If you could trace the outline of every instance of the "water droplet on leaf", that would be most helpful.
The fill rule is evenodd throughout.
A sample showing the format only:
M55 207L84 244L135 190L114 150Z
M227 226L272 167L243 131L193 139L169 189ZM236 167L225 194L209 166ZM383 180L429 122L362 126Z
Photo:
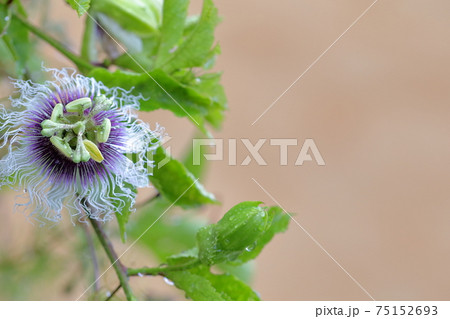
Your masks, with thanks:
M251 245L246 247L245 250L248 252L252 251L256 246L256 243L255 243Z
M174 283L170 280L167 278L165 277L163 278L165 283L171 286L174 286Z

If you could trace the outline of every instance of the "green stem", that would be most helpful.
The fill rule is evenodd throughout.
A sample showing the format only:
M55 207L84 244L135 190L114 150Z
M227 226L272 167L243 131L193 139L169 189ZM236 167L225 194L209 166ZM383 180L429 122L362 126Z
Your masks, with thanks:
M111 262L114 269L115 270L121 285L125 293L127 300L131 301L136 299L132 292L131 288L129 284L127 273L127 268L123 266L114 250L113 246L104 232L99 222L95 220L90 218L90 221L96 233L98 238L106 253L108 257Z
M37 27L29 23L29 22L17 15L14 15L14 18L21 22L24 26L37 36L49 44L77 65L77 67L82 68L89 70L93 69L93 66L91 64L65 48L63 44L51 37L45 32Z
M82 228L85 234L87 245L89 249L90 256L92 260L93 269L94 291L96 295L100 290L99 283L96 279L100 277L99 268L97 257L93 241L93 239L87 224L83 224L79 223Z
M145 267L143 268L128 268L127 272L128 276L159 276L157 275L164 276L167 272L176 271L181 271L193 268L201 263L198 259L193 261L182 265L160 267L150 268Z
M95 33L96 23L93 18L87 17L85 21L85 28L83 36L81 52L81 57L85 60L91 62L95 61L97 55L95 43Z
M106 297L108 298L104 301L108 301L111 300L116 293L120 290L121 286L121 284L119 284L117 288L111 293L109 297Z

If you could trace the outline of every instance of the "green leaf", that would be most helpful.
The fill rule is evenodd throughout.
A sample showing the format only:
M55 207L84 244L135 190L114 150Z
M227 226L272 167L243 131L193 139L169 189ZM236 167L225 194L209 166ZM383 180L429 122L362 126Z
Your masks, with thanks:
M166 61L177 47L183 35L189 2L189 0L165 0L163 7L163 16L162 25L160 29L161 36L155 65L157 68Z
M90 4L91 0L67 0L67 1L71 6L73 9L77 11L79 17L80 17L85 13L87 12L90 6Z
M194 148L191 142L183 157L183 163L187 170L191 172L195 177L201 179L204 175L207 169L208 163L204 155L206 148L201 146L198 150L199 154L199 158L200 164L194 164ZM194 138L198 138L203 139L207 137L203 134L197 134Z
M270 227L266 230L264 234L259 238L251 249L244 251L235 262L237 264L241 264L253 259L257 257L263 249L273 238L277 233L281 233L286 231L288 227L290 220L290 216L285 213L281 208L277 206L269 207L268 213L270 217L271 221Z
M244 283L232 275L228 274L222 274L220 275L212 274L208 268L204 266L200 266L189 270L170 272L166 274L167 278L174 282L175 286L185 292L187 298L197 301L255 301L260 299L253 290Z
M217 266L220 270L224 272L232 275L247 284L249 284L252 282L255 269L255 263L254 261L250 261L243 264L237 265L229 263L218 264Z
M17 13L25 18L29 17L28 16L27 12L26 12L25 8L21 2L21 0L13 0L13 4L15 5L15 9Z
M191 33L194 29L198 23L200 19L200 15L195 15L191 16L188 16L186 19L184 28L183 32L183 36L185 37Z
M224 89L220 82L222 73L210 73L197 76L192 70L184 69L173 73L173 77L178 79L184 85L195 91L199 95L209 99L209 105L207 109L207 114L201 116L196 116L197 122L201 123L200 128L204 122L209 122L214 128L219 128L224 118L224 113L227 108L227 100ZM203 132L207 135L209 134Z
M135 33L140 36L145 37L157 32L161 17L161 8L162 2L154 0L96 0L92 2L92 12L95 13L99 12L108 16L114 20L126 30Z
M197 247L195 247L177 254L169 256L167 259L167 264L172 266L179 265L183 265L197 261L198 261L198 251Z
M197 244L199 252L199 258L203 264L207 265L211 265L224 262L228 262L229 260L233 260L237 258L240 252L236 256L236 252L232 252L233 256L229 254L231 253L222 251L221 247L218 247L217 242L217 235L215 225L209 225L202 228L198 231L196 238L197 238Z
M3 34L7 32L7 28L9 27L9 22L12 15L11 12L11 7L7 5L3 4L0 4L0 33Z
M18 57L17 63L17 67L19 71L18 73L21 74L25 73L26 64L31 53L31 46L29 38L29 33L27 29L20 22L15 19L13 19L10 26L8 30L8 34L12 40L14 46L16 50Z
M114 59L112 63L124 69L128 69L135 72L140 73L145 70L149 70L153 67L154 62L151 57L148 53L153 51L155 48L155 39L151 39L150 41L143 41L143 52L139 52L131 54L125 53Z
M144 98L141 102L141 111L152 111L158 109L165 109L173 112L176 116L194 118L199 124L204 119L210 123L215 127L219 127L224 117L224 112L227 107L227 102L223 87L220 83L221 73L215 73L207 74L197 77L193 76L192 71L182 72L178 73L172 76L159 69L146 73L138 73L119 70L112 72L102 68L96 68L90 72L89 76L91 76L111 87L117 86L127 90L133 90L137 94L141 93ZM127 56L122 56L116 61L122 66L126 66L137 65ZM151 62L142 55L137 55L136 58L141 65L149 65ZM185 82L180 82L177 78L183 79Z
M171 57L164 65L163 69L169 72L169 73L175 70L185 68L199 67L203 65L210 55L210 51L214 41L214 30L219 21L217 9L211 0L204 0L203 8L200 19L198 22L177 50L175 50Z
M121 43L125 48L128 54L136 54L142 52L143 46L142 39L134 33L125 29L112 18L102 13L97 13L95 16L97 21L107 33L112 35L111 43L116 46L116 41ZM106 38L109 39L109 37Z
M215 127L219 128L224 119L224 113L227 108L227 100L224 89L220 82L222 73L210 73L197 77L192 86L196 91L203 95L208 96L211 102L211 106L208 110L208 114L204 118Z
M243 282L234 276L230 274L221 274L219 275L213 274L205 267L194 268L191 272L201 275L210 281L213 287L224 295L226 300L233 301L256 301L260 300L257 294L248 286Z
M153 175L149 177L151 182L160 193L176 205L185 208L192 208L204 204L216 204L218 203L212 194L207 192L194 176L185 168L183 164L167 155L164 149L160 145L153 155L154 164Z
M19 20L18 15L26 18L26 12L19 1L15 0L7 5L0 5L0 57L1 55L0 63L3 70L7 72L11 76L15 78L25 78L36 80L42 71L42 60L37 53L36 45L35 41L31 41L28 30Z
M223 301L227 300L223 294L216 290L210 281L206 278L200 275L195 274L188 270L184 271L170 272L165 275L169 279L174 283L176 287L184 291L186 295L186 297L195 301Z
M27 67L30 61L31 62L33 58L31 54L34 50L34 49L30 41L28 29L14 17L12 17L11 22L8 28L6 34L2 38L12 57L15 62L16 69L15 72L19 77L23 77L27 72Z
M114 192L112 198L115 198L114 203L116 207L120 208L120 212L116 212L116 216L122 241L125 243L127 237L126 230L126 226L128 222L130 214L134 211L133 207L131 206L132 202L130 195L126 195L123 189L116 188ZM137 191L135 188L128 184L124 186L136 197Z
M155 70L147 74L130 72L118 70L111 72L102 68L96 68L88 75L95 78L110 87L120 87L126 90L132 90L137 94L141 93L145 100L141 100L141 110L146 111L150 111L158 109L164 109L172 111L177 116L182 117L200 115L204 116L208 114L208 109L213 102L206 96L202 95L195 90L181 83L161 70Z

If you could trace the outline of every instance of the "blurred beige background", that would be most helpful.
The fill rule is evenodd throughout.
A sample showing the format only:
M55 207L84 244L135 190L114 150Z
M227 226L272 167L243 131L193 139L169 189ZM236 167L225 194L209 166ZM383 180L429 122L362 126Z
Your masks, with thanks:
M223 207L212 207L208 216L214 221L231 206L243 200L260 200L268 204L276 203L251 180L256 179L342 266L352 276L377 300L450 300L450 198L448 194L450 184L450 2L442 0L381 0L322 57L255 125L251 125L270 104L334 41L372 4L373 0L291 0L271 1L251 0L235 1L215 0L223 20L216 34L222 50L216 69L224 71L223 81L229 100L229 111L223 129L214 135L219 138L248 138L254 143L261 138L298 138L300 145L289 147L289 166L279 166L279 148L267 144L260 150L269 165L228 166L227 161L211 163L206 185L223 203ZM265 300L367 300L371 298L293 221L287 233L277 236L257 260L255 288ZM186 119L174 119L171 114L159 111L145 116L150 123L159 122L173 138L171 144L174 154L181 154L193 129ZM22 216L9 214L13 206L2 197L2 219L6 221L1 234L3 246L20 240L22 233L33 229ZM51 17L73 30L72 48L78 48L82 27L75 14L60 1L52 0ZM327 164L323 167L307 161L302 167L293 165L305 138L313 138ZM49 50L59 66L70 65L65 59ZM238 144L238 163L248 155L242 144ZM199 12L201 1L195 0L192 5L192 12ZM50 294L50 298L68 298Z

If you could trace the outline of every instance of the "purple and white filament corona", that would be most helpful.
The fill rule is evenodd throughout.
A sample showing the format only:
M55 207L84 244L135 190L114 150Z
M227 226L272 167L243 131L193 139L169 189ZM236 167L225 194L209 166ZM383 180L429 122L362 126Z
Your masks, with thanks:
M11 98L12 110L0 107L0 128L3 138L0 142L0 148L8 147L7 155L0 160L0 186L6 185L23 188L26 194L21 197L26 199L24 203L16 203L17 207L39 222L57 221L62 218L61 212L65 207L74 218L84 219L87 213L92 218L99 220L110 220L129 200L134 205L135 195L134 188L149 186L149 160L147 156L153 152L158 133L151 131L148 125L138 120L135 112L139 107L140 96L134 96L119 88L109 88L101 83L67 69L49 69L55 79L39 85L30 81L15 80L13 84L19 94L19 98Z

